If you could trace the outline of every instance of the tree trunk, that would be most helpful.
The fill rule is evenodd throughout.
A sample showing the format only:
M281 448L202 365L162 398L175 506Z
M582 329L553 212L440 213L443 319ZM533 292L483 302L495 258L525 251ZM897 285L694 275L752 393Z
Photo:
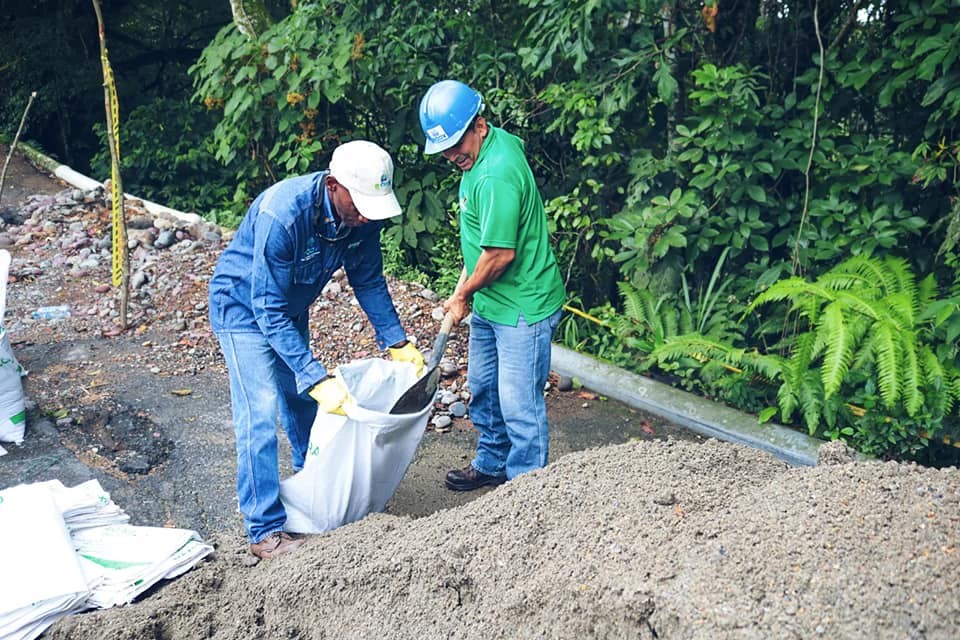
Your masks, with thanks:
M254 40L261 35L271 26L272 22L266 8L265 0L230 0L234 22L242 34Z

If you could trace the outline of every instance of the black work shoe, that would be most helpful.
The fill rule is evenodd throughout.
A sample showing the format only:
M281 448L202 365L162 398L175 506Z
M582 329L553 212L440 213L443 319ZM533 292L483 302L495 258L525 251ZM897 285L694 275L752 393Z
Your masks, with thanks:
M458 469L449 471L446 476L445 484L448 489L455 491L471 491L486 486L495 486L500 485L506 482L506 478L502 476L492 476L480 472L470 465L462 469Z

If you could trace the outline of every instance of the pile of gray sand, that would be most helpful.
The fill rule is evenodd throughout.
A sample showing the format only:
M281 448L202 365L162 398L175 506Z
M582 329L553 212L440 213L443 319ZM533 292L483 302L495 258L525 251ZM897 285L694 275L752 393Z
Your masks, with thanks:
M569 454L542 470L522 476L465 505L414 520L381 514L310 539L297 553L249 567L246 540L233 533L218 540L217 556L130 606L64 618L48 631L49 639L154 639L461 638L631 638L752 639L787 638L956 639L960 633L960 471L904 464L858 461L847 455L826 455L816 468L795 468L757 450L711 440L705 443L648 440Z

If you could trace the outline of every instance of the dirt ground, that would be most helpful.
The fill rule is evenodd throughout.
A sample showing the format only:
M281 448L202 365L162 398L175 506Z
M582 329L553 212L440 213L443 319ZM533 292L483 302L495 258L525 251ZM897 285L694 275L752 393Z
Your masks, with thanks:
M298 553L269 562L251 563L233 493L233 446L225 372L206 322L205 283L222 242L211 229L184 230L173 247L135 249L132 268L144 274L130 305L131 330L117 331L115 293L109 286L109 262L87 262L109 231L102 201L59 184L14 156L0 199L0 240L13 254L5 325L19 360L30 372L23 380L29 405L27 439L0 459L0 487L57 477L69 486L95 476L137 523L193 528L218 547L214 557L128 606L63 618L44 637L60 639L447 638L955 638L960 636L960 475L957 470L855 460L839 445L824 446L819 467L793 468L765 453L698 437L589 392L548 390L553 450L549 466L482 493L456 495L440 484L445 470L468 462L475 438L468 419L455 419L449 429L428 428L415 460L386 512L308 539ZM345 288L317 308L312 328L316 351L328 363L372 355L372 334ZM436 305L419 286L391 282L400 315L420 344L430 344L439 324L432 316ZM450 341L450 357L461 368L443 381L446 389L460 389L465 363L465 329ZM58 322L32 319L31 311L50 304L70 304L73 316ZM127 219L150 217L133 207Z

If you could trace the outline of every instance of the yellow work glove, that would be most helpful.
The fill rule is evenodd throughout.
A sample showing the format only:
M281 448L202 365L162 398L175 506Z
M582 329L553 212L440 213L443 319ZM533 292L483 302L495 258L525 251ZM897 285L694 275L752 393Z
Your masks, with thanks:
M349 394L347 388L339 378L335 377L328 377L308 390L308 395L318 403L319 410L326 413L333 413L341 415L345 415L343 408L344 404L349 401Z
M389 348L388 350L393 360L399 362L407 362L413 364L416 369L416 373L417 377L421 376L426 363L421 353L412 342L407 342L404 346L396 348Z

